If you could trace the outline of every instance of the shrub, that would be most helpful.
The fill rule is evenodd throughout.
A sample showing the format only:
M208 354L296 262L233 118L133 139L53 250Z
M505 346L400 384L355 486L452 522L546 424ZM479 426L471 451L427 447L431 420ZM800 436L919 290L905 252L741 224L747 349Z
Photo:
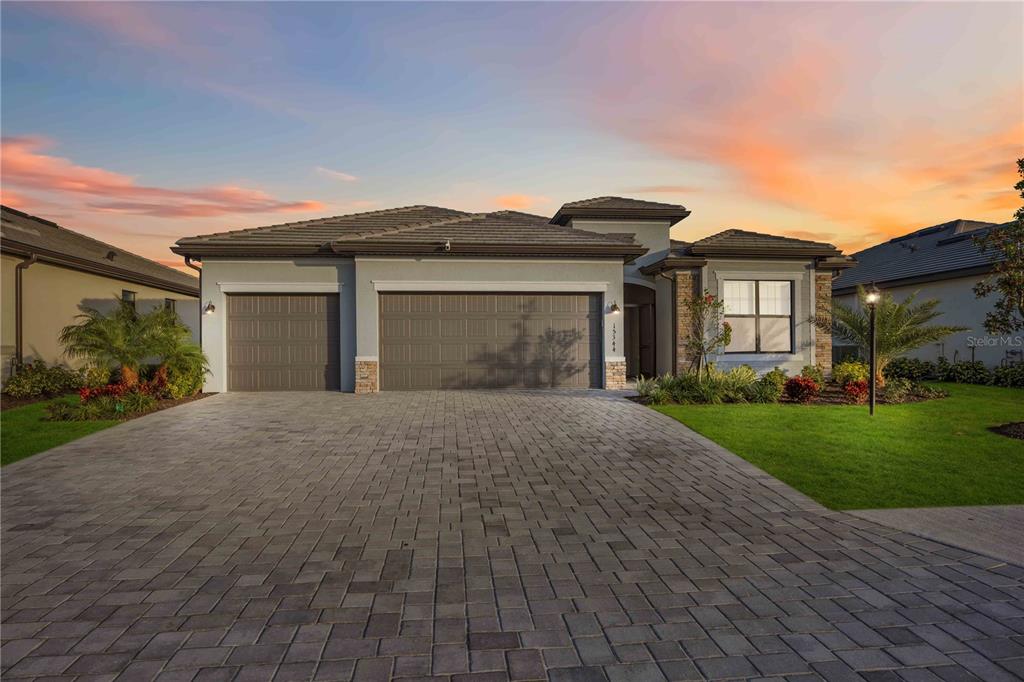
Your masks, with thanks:
M859 404L863 403L867 400L869 391L869 385L867 379L859 379L846 382L843 385L843 390L847 397L850 401Z
M812 379L820 386L825 383L825 377L822 369L814 365L805 365L801 371L800 376Z
M167 369L167 388L169 396L174 399L179 399L197 394L202 388L205 375L207 371L205 364L189 368L179 369Z
M813 378L802 376L797 376L786 381L785 386L785 392L788 397L793 400L804 403L809 402L817 396L820 390L820 385Z
M783 389L785 381L784 376L780 382L771 371L765 375L748 389L748 401L758 403L775 403L779 401L783 393Z
M936 366L933 362L912 358L901 357L893 360L887 365L883 372L886 379L908 379L912 381L920 381L934 376L936 372Z
M839 385L844 387L851 383L862 382L866 384L869 378L869 367L866 363L855 360L848 360L833 366L832 375L833 380Z
M105 367L95 366L91 366L82 370L82 387L89 388L95 388L109 384L111 377L111 370Z
M1001 367L995 369L992 374L993 384L999 386L1018 388L1024 388L1024 364L1016 364L1018 365Z
M772 393L760 387L761 382L752 368L746 365L735 367L727 371L720 370L710 364L702 378L695 371L676 375L666 375L651 379L640 379L637 383L637 390L644 403L655 404L677 403L682 404L704 404L739 403L751 401L768 402Z
M942 381L975 384L992 384L993 377L992 373L981 361L964 361L951 363L942 358L936 368L937 378Z
M4 393L14 398L30 398L59 396L75 390L82 386L83 380L81 373L59 365L49 367L41 361L22 365L8 380L3 389Z
M897 403L906 401L912 395L913 383L910 379L902 378L895 378L888 381L883 390L883 394L887 402Z

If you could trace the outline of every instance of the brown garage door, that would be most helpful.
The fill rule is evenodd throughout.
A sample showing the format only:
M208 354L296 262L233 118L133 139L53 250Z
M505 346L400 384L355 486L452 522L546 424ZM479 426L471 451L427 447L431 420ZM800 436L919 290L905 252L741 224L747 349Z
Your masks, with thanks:
M380 295L380 376L382 390L520 387L600 387L602 383L601 296L588 294L384 293Z
M339 300L337 294L301 294L289 295L267 294L232 294L227 296L228 319L228 389L235 391L339 390Z

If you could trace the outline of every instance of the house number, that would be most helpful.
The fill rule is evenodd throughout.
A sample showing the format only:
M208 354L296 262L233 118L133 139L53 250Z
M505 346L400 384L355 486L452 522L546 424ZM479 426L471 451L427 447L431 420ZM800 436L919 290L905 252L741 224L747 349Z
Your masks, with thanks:
M611 349L614 354L616 351L617 327L613 322L612 327L612 347Z

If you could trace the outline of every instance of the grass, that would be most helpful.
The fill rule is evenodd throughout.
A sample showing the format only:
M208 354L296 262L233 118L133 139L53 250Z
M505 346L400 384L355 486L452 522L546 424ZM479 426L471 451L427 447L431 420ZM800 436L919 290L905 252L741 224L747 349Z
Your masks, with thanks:
M77 396L59 398L4 410L0 414L0 467L117 424L117 420L108 420L73 422L52 422L44 420L46 406L58 401L78 402Z
M1024 442L990 432L987 427L1024 419L1024 390L959 384L937 384L950 392L950 398L902 405L879 405L871 418L866 406L773 404L767 405L674 405L655 407L828 507L846 509L1013 504L1024 504Z

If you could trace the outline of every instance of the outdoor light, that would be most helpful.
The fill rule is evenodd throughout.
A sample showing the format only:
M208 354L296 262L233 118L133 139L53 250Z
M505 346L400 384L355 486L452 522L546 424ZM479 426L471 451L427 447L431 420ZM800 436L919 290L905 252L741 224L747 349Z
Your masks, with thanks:
M621 310L617 302L613 302L609 309L610 314L617 315L621 313Z
M869 354L869 414L874 415L876 401L876 374L877 370L876 353L876 307L881 298L881 293L872 281L865 294L865 302L869 309L869 335L870 339Z
M203 310L205 315L209 315L214 313L216 309L215 305L210 300L206 305Z

